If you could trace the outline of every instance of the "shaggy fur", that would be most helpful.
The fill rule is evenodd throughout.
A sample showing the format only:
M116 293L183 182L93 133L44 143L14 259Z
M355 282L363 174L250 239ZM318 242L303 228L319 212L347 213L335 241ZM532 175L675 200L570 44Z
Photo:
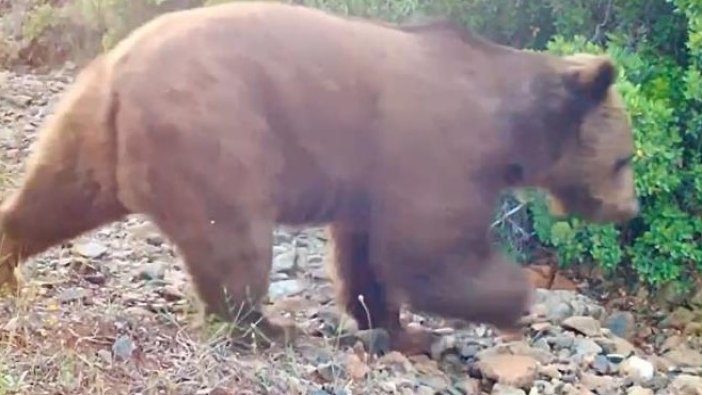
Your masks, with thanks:
M513 328L529 302L530 288L522 270L490 247L488 230L497 196L505 188L532 186L548 189L564 212L598 222L625 221L639 212L628 160L634 148L627 114L614 88L615 68L607 57L582 55L561 57L506 48L444 23L403 27L342 17L305 7L264 2L237 2L164 15L136 30L117 47L86 66L42 130L21 186L1 203L2 267L0 279L16 288L12 271L21 261L56 244L135 212L147 215L179 249L207 312L229 320L243 308L270 339L289 339L294 327L273 322L261 312L260 301L268 289L273 225L330 224L335 246L334 270L340 305L364 327L387 328L394 348L408 352L426 350L425 333L408 333L399 322L399 308L404 302L421 311Z

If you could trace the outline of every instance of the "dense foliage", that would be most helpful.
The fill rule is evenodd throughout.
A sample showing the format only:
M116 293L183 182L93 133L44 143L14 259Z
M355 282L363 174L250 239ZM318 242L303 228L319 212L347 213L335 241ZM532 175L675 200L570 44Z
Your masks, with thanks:
M497 228L507 231L506 246L528 260L529 247L538 244L554 248L563 265L595 263L612 273L627 274L631 284L662 285L669 282L688 284L702 267L702 32L702 3L698 0L546 0L542 1L506 0L305 0L297 2L344 13L402 22L423 15L446 15L500 42L519 47L564 54L577 51L608 52L620 65L619 85L633 118L637 150L634 164L637 175L637 188L643 203L641 217L624 226L595 226L573 219L555 221L545 210L543 199L536 193L526 194L519 199L508 197L498 212ZM65 58L75 57L77 53L65 49L77 48L89 54L110 47L133 27L165 10L222 2L227 0L70 0L61 2L42 0L14 0L14 12L4 12L0 34L0 60L8 63L49 61L48 53L66 52ZM20 15L20 23L10 20L11 15ZM22 27L8 30L7 23Z

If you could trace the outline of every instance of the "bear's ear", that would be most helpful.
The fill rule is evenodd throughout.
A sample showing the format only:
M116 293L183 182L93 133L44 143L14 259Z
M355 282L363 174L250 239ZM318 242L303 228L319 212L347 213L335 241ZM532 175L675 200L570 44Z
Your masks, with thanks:
M568 63L565 69L564 76L564 81L568 89L578 97L598 102L605 98L609 88L615 82L617 75L616 67L610 58L606 56L581 53L576 55L565 56L564 60Z

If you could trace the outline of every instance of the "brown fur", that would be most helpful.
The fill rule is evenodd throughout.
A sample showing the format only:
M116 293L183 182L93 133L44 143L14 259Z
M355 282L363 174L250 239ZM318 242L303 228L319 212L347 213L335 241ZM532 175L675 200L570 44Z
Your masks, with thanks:
M304 7L271 3L239 2L164 15L143 26L106 55L100 56L84 69L43 130L28 166L25 182L0 207L0 230L4 237L1 279L12 282L11 270L23 259L63 241L134 212L148 215L180 250L207 312L231 319L233 309L248 308L268 335L281 336L289 330L264 318L258 304L267 289L271 258L272 227L276 224L331 224L335 250L334 270L340 305L364 327L383 327L391 333L394 348L412 352L426 344L400 326L398 311L403 302L424 311L512 328L524 310L531 290L522 271L492 248L487 235L497 194L505 188L536 186L548 189L567 212L597 221L622 221L638 211L627 157L632 153L632 137L626 113L612 85L615 69L606 57L579 56L563 58L502 47L446 24L399 27L355 19L346 19Z

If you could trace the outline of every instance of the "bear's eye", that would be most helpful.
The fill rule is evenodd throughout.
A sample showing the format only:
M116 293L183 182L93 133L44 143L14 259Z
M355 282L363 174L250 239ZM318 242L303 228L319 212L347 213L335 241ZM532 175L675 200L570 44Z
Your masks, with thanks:
M616 173L617 173L630 164L633 158L633 154L631 154L627 156L619 159L615 162L613 170L615 174Z

